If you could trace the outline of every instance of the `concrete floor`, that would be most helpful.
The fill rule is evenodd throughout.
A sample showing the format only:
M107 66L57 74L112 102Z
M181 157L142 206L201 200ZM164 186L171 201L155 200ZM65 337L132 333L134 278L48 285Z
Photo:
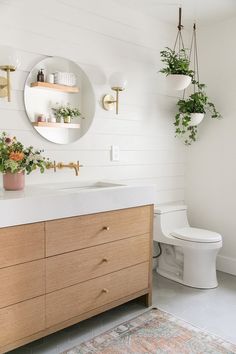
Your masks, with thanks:
M153 282L153 305L170 313L204 330L217 335L231 342L236 344L236 277L232 276L228 274L219 272L218 275L219 287L211 290L200 290L189 288L164 278L154 273ZM97 335L147 310L143 306L134 302L132 302L114 309L78 324L52 335L29 344L25 346L10 352L12 354L57 354Z

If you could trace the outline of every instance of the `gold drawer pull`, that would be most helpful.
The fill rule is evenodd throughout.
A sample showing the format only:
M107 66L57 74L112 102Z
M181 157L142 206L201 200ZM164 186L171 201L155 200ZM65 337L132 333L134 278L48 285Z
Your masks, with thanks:
M110 227L109 226L105 226L104 225L103 230L109 231L110 229Z
M107 258L103 258L102 261L103 263L107 263L108 261L108 259Z
M102 288L102 293L108 293L110 291L108 289L104 288L103 290Z

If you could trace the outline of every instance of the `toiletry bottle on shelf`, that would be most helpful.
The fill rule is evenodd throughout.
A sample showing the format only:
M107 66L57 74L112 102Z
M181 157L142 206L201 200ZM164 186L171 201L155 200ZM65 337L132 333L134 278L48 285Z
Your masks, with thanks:
M37 81L40 82L44 82L44 76L43 69L42 69L38 72L37 77Z

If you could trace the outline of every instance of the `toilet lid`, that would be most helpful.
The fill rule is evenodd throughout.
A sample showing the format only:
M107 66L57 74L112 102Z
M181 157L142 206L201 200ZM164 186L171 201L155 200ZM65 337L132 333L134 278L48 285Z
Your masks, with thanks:
M187 207L186 205L174 204L164 204L162 205L158 205L160 206L155 205L154 210L154 214L163 214L178 211L182 211L187 209Z
M176 238L188 241L194 242L205 243L218 242L222 240L222 238L220 234L207 230L196 228L190 227L186 227L184 228L180 228L175 230L170 234Z

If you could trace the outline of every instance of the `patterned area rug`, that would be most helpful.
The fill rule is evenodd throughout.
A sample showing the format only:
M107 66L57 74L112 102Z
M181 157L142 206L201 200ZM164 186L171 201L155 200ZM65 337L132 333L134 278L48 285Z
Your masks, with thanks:
M236 354L236 346L217 337L204 332L188 323L162 311L157 309L152 309L143 314L98 336L78 346L64 352L61 354L142 354L162 354L166 353L173 354Z

